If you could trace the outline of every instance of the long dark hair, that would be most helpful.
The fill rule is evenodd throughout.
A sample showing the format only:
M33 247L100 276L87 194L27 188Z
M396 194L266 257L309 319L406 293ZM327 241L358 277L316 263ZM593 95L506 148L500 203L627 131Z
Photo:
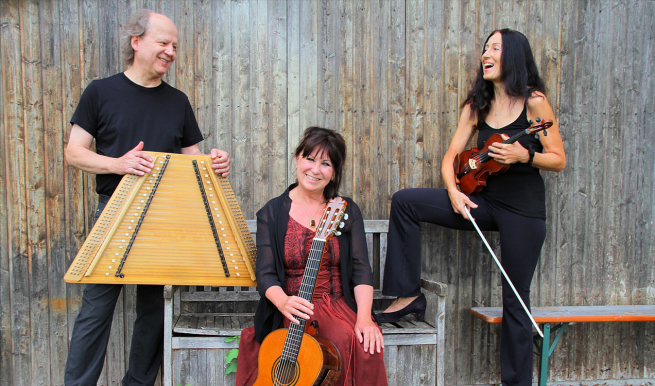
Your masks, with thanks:
M325 151L329 157L334 170L334 177L326 186L323 193L325 199L329 200L337 196L343 173L343 167L346 157L346 144L344 138L334 130L313 126L306 129L303 136L294 153L296 157L300 156L305 157L309 156L316 150Z
M487 38L483 46L483 51L490 37L499 32L502 38L501 67L501 79L504 83L507 95L511 97L523 97L526 101L534 91L545 92L544 82L539 74L528 39L520 32L510 29L500 29L492 32ZM478 121L485 119L491 107L491 101L494 97L494 87L493 82L483 79L484 71L482 63L480 63L476 78L462 106L470 104L472 117L477 116Z

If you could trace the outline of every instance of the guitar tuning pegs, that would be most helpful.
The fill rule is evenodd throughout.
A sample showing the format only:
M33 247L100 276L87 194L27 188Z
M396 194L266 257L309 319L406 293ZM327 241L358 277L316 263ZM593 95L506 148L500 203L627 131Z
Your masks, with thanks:
M548 134L546 130L543 131L544 136L547 136Z
M338 231L334 234L337 236L340 236L341 234L342 233Z
M348 220L348 215L349 214L345 213L343 219L344 217L344 221L347 220Z
M531 120L528 121L528 122L531 127L533 125L533 121Z
M541 118L540 117L536 117L536 121L538 125L541 121Z
M343 229L345 225L343 222L339 224L339 228L342 229Z
M539 138L539 134L534 134L534 138L538 140Z

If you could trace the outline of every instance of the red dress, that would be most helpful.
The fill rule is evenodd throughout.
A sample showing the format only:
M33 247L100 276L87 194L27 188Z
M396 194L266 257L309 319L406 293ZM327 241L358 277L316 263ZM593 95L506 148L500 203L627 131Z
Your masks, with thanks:
M383 351L372 355L364 352L363 345L357 339L354 329L356 321L356 314L347 304L343 297L341 281L339 244L337 238L331 238L326 245L318 275L316 287L313 298L314 312L307 323L308 326L313 320L318 320L319 334L334 343L341 355L341 376L335 385L342 386L387 385L386 371L384 365ZM285 282L283 288L287 295L297 295L315 232L303 226L290 217L285 238ZM255 340L254 326L242 331L239 350L236 380L236 386L252 385L257 377L257 364L260 344ZM290 321L283 317L283 327L288 328Z

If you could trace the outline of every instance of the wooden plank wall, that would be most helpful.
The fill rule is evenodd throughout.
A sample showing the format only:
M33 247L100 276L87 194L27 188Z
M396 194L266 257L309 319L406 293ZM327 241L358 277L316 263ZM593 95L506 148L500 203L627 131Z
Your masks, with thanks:
M233 159L231 180L247 219L295 178L291 154L304 128L312 124L337 129L347 140L349 153L343 194L354 197L368 219L387 219L390 197L398 188L441 186L440 162L456 127L461 102L472 80L484 39L493 28L510 27L523 31L530 39L560 124L569 166L560 174L544 173L548 191L548 237L533 285L532 305L655 304L653 207L655 200L654 113L655 1L426 0L242 1L107 0L1 0L0 5L0 313L0 385L62 384L69 337L80 303L82 286L65 284L61 278L89 230L95 205L94 178L66 166L63 154L72 115L80 95L89 81L121 71L119 48L120 29L133 10L146 7L170 16L179 28L180 40L177 62L165 80L188 94L206 139L202 148L219 147L229 151ZM488 384L499 380L498 356L500 328L473 319L467 312L472 305L500 305L500 276L476 235L424 226L424 275L449 284L446 384ZM551 381L655 378L655 325L642 323L577 325L569 329L551 364ZM116 384L124 372L134 316L134 288L128 286L117 307L102 385ZM497 250L498 237L488 234Z

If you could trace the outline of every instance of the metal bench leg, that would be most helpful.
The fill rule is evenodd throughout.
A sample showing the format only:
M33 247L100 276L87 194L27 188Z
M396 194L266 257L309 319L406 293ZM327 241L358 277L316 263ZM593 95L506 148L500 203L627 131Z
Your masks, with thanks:
M547 381L549 352L550 336L550 323L545 323L543 327L543 331L544 337L539 339L541 340L539 358L540 361L539 366L539 375L538 386L546 386Z
M544 323L543 331L544 337L535 336L534 341L535 345L539 351L538 350L539 360L539 373L538 386L547 386L548 364L549 359L565 329L570 323L566 322L555 326L551 329L550 323ZM551 330L553 332L558 331L552 343L550 341Z

